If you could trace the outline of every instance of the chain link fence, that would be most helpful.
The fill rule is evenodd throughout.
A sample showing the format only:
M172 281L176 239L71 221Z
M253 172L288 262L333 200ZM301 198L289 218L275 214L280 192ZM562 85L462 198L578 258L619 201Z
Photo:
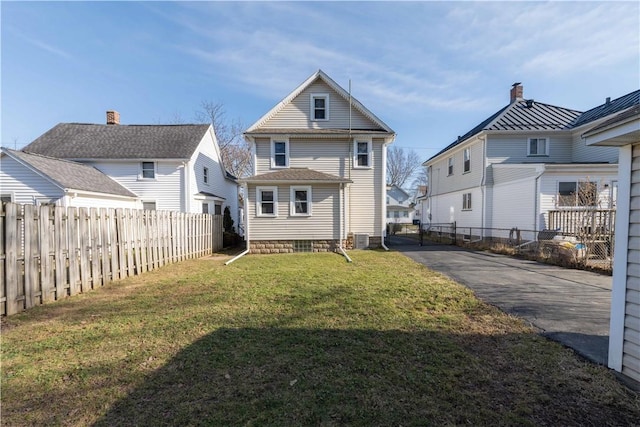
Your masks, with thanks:
M419 228L419 232L414 234L406 233L407 237L415 237L420 244L430 241L455 245L507 254L568 267L596 270L606 273L611 274L613 266L614 233L612 229L606 232L600 230L596 233L586 233L582 231L572 233L562 232L558 230L531 230L515 228L505 229L499 228L462 227L455 223L425 224Z

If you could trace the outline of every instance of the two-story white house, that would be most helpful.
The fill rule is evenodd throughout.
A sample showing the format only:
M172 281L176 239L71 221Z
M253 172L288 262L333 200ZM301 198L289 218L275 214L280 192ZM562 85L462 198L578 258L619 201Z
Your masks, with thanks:
M404 190L396 185L390 185L387 190L387 197L386 201L387 205L387 223L396 224L411 224L413 221L415 213L415 205L412 197Z
M395 132L323 72L318 70L249 128L243 134L252 147L254 158L254 175L242 180L246 197L246 223L245 232L249 250L253 253L265 253L312 251L332 251L353 247L360 248L384 246L386 219L386 160L387 146L395 139Z
M511 88L511 102L422 164L427 168L429 191L423 203L423 224L454 223L461 227L476 227L483 236L507 237L510 229L516 227L522 230L541 230L548 227L548 211L556 209L579 209L585 202L583 194L594 189L590 204L595 203L602 208L614 208L617 191L618 152L615 148L586 146L581 136L587 128L596 125L612 115L638 103L640 91L636 91L583 112L555 106L523 98L523 87L518 83Z
M156 125L121 125L118 112L107 111L107 124L60 123L22 149L25 153L72 161L94 167L136 195L146 210L167 210L184 212L221 214L225 206L229 207L235 223L239 225L238 208L238 188L236 180L226 172L222 164L220 151L211 125L203 124Z

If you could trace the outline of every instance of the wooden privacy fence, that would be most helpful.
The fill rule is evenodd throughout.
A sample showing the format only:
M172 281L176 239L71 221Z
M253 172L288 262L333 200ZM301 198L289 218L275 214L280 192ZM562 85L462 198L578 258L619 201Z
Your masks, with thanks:
M148 211L128 209L82 208L24 205L7 203L0 206L0 315L11 315L34 306L97 288L115 280L141 274L167 264L207 255L222 248L223 230L221 215L196 214L164 211Z

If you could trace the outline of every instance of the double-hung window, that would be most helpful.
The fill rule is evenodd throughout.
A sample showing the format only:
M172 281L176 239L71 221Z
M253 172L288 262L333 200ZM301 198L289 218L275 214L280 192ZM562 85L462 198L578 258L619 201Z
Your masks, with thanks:
M366 141L356 140L354 143L354 167L359 168L369 168L372 166L371 151L372 141Z
M471 198L471 193L463 193L463 199L462 206L462 210L470 210L472 209Z
M548 156L548 143L547 138L529 138L528 143L528 149L527 156Z
M157 206L155 201L143 201L143 210L156 210L156 206Z
M208 184L209 182L209 170L207 167L203 167L203 180L204 184Z
M144 179L155 179L155 162L142 162L141 165L141 178Z
M312 192L310 186L292 186L290 189L290 198L291 202L290 211L291 216L311 216L312 198Z
M277 216L277 187L256 187L256 216Z
M470 172L471 167L470 160L470 150L471 149L467 148L463 150L463 173L467 173Z
M448 176L453 175L454 171L454 162L453 157L449 157L448 160L448 165L447 174Z
M329 120L329 94L311 94L311 110L310 114L313 121L324 121Z
M284 140L272 140L271 147L271 151L272 155L271 158L272 168L287 168L289 165L289 145L288 141L283 139Z

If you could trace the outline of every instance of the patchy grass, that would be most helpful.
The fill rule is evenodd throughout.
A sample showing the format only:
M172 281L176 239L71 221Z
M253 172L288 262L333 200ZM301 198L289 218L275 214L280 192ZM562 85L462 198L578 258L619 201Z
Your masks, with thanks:
M541 337L521 321L477 300L470 291L395 252L352 251L353 264L334 254L300 254L245 257L226 267L221 264L228 258L216 257L183 262L76 297L37 308L2 321L2 425L14 425L277 425L637 425L640 418L640 398L617 382L609 370L583 361L571 351Z

